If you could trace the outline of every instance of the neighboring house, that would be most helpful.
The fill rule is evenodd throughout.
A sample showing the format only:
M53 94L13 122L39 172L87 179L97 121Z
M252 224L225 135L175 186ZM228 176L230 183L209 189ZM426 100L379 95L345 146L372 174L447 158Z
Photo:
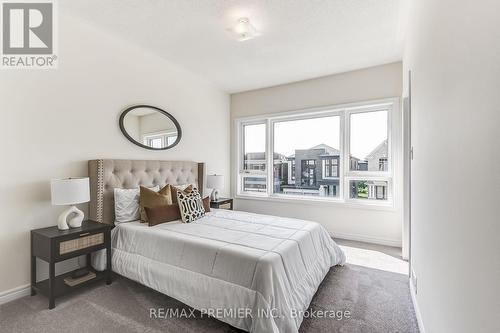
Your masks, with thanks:
M383 140L371 153L364 157L368 164L367 169L369 171L388 171L388 144L387 140Z
M254 152L245 154L244 165L244 170L261 171L265 171L266 163L266 157L264 152ZM279 189L279 179L287 178L288 168L286 167L287 158L283 155L276 153L274 155L274 166L275 192L277 185ZM245 191L266 192L266 177L264 174L261 176L253 176L245 177L243 186L244 186Z
M350 192L351 190L351 198L364 198L371 199L386 200L388 192L387 183L383 181L371 181L356 181L352 182ZM363 161L359 161L357 170L376 171L388 171L388 141L384 140L367 155Z
M295 150L295 154L291 155L286 158L287 170L288 177L280 179L280 186L274 190L279 193L309 195L332 196L336 196L339 190L340 156L340 151L325 144L322 144L306 149Z
M244 163L244 170L256 170L263 171L265 170L266 162L266 157L264 152L255 152L253 153L249 153L245 154Z
M388 171L388 157L387 153L388 151L388 147L387 140L384 140L371 152L362 160L358 158L351 155L350 158L350 170L365 171Z
M337 196L340 189L340 151L325 144L320 144L308 149L297 149L293 155L287 156L276 153L274 155L273 181L274 193L322 196ZM383 140L364 160L350 155L350 170L369 171L387 171L387 140ZM370 181L355 181L351 190L351 198L387 199L387 183ZM264 171L266 164L264 151L255 153L246 153L244 161L246 170L254 170ZM261 176L254 175L244 178L244 191L266 191L266 174ZM364 194L360 196L360 188Z
M350 170L363 170L361 171L367 170L367 162L359 159L359 158L350 155Z

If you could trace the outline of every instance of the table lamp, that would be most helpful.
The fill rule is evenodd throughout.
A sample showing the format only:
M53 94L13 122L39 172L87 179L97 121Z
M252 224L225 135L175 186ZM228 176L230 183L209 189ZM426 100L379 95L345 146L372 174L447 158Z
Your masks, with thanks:
M84 218L84 213L75 206L76 204L88 202L90 201L90 191L89 180L88 176L83 178L55 179L51 180L51 199L52 205L70 205L70 207L61 213L58 219L58 228L61 230L66 230L70 227L75 228L80 227Z
M207 178L207 188L209 188L213 189L210 197L211 201L217 201L219 198L219 189L223 188L224 186L224 177L225 176L213 174L215 175L208 175Z

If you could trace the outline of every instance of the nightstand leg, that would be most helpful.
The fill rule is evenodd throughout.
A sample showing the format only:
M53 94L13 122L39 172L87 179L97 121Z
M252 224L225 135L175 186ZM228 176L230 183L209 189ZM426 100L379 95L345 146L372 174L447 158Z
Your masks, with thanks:
M91 263L91 255L89 252L86 256L86 268L90 270L92 266Z
M111 278L112 269L111 268L111 246L107 246L109 247L106 247L106 253L107 271L107 275L106 284L109 285L112 283ZM110 243L109 241L108 243Z
M55 288L55 264L56 263L53 262L49 263L49 309L53 309L55 306L54 290Z
M32 255L31 256L31 296L37 295L35 290L34 287L36 284L36 257Z

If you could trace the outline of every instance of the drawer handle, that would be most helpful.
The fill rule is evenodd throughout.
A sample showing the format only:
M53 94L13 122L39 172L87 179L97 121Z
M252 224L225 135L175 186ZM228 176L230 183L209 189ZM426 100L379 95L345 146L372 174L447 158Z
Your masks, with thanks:
M81 237L85 236L90 235L90 232L88 232L86 233L80 234L79 237Z

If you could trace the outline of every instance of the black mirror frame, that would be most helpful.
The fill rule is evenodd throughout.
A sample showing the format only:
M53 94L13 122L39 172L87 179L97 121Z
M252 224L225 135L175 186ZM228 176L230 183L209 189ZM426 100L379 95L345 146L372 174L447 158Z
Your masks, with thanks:
M121 114L119 120L119 125L120 129L123 134L129 141L138 146L145 149L158 151L170 149L174 147L178 144L181 139L182 135L182 131L180 125L176 119L172 115L165 111L157 107L149 105L134 105L124 110ZM177 130L177 138L175 142L171 145L167 147L161 148L156 148L150 147L136 141L129 135L125 129L124 124L124 119L127 114L131 111L138 108L150 108L155 110L167 117L173 122Z

